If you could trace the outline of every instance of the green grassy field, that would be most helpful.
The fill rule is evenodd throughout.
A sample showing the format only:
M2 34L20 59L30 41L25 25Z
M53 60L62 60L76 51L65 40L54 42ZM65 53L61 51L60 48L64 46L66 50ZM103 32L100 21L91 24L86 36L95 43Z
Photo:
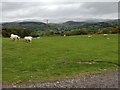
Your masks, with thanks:
M112 63L118 63L118 35L111 35L107 36L111 39L108 39L102 35L95 35L90 38L87 37L87 35L83 35L79 36L75 36L57 37L42 37L38 39L33 39L32 43L27 43L22 39L19 41L12 41L11 39L7 38L3 38L2 44L3 50L2 55L3 77L3 82L8 83L16 82L18 81L23 82L44 81L51 80L60 79L73 76L81 75L87 73L91 72L89 73L101 72L105 70L114 70L118 68L117 65L113 64ZM101 62L94 62L96 61L103 61ZM111 62L111 63L107 63L107 62Z

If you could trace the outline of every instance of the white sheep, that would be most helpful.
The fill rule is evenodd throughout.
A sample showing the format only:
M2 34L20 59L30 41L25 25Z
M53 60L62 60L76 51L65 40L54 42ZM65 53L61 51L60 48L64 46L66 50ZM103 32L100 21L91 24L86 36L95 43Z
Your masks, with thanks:
M91 35L88 36L89 38L93 36Z
M11 34L11 37L9 37L13 40L19 40L21 38L17 35Z
M37 37L38 40L40 37Z
M104 37L108 36L108 34L104 34L103 33Z
M32 41L32 37L31 36L27 36L23 38L26 40L26 41L31 43Z
M65 34L64 36L66 36Z

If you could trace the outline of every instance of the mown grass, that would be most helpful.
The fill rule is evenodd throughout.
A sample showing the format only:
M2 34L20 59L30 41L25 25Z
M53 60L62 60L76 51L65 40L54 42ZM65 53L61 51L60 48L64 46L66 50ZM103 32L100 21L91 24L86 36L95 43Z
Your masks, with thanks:
M118 35L111 35L107 36L111 39L107 39L107 37L103 37L103 35L95 35L90 38L89 38L85 35L80 35L82 36L77 36L57 37L42 37L38 39L33 39L32 43L27 43L22 39L19 41L13 41L8 38L3 38L3 50L2 54L3 60L2 59L3 73L3 82L10 83L18 81L24 82L41 81L53 80L66 77L73 76L86 73L87 72L100 72L105 70L113 70L117 69L117 66L113 64L107 63L106 62L118 63ZM78 63L82 61L102 61L104 62L92 63L93 64L85 63Z

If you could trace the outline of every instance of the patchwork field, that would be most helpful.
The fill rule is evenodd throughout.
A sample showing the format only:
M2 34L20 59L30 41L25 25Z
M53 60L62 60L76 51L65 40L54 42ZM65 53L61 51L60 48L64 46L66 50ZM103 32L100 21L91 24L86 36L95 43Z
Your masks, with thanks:
M36 38L33 39L32 43L27 43L22 39L18 41L12 41L11 39L7 38L3 38L2 41L2 73L3 81L4 83L8 83L19 82L17 83L34 82L39 81L39 82L51 80L61 79L74 76L83 75L87 73L91 73L100 72L104 71L115 70L119 67L117 66L118 62L118 35L107 35L109 36L105 37L102 35L94 35L90 38L89 39L87 35L82 35L78 36L71 36L61 37L63 36L55 37L42 37L38 39Z

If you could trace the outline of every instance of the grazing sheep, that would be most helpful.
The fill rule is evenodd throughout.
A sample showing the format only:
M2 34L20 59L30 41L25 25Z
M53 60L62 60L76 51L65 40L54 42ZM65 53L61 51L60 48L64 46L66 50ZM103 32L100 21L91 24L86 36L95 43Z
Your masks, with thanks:
M93 36L91 35L88 36L89 38Z
M38 40L40 37L37 37Z
M17 38L19 41L20 37L20 36L18 36Z
M108 36L108 34L104 34L103 33L104 37Z
M31 36L27 36L23 38L26 40L26 41L31 43L32 41L32 37Z
M64 36L66 36L65 34Z
M11 34L11 37L9 37L13 40L19 40L21 38L17 35Z

